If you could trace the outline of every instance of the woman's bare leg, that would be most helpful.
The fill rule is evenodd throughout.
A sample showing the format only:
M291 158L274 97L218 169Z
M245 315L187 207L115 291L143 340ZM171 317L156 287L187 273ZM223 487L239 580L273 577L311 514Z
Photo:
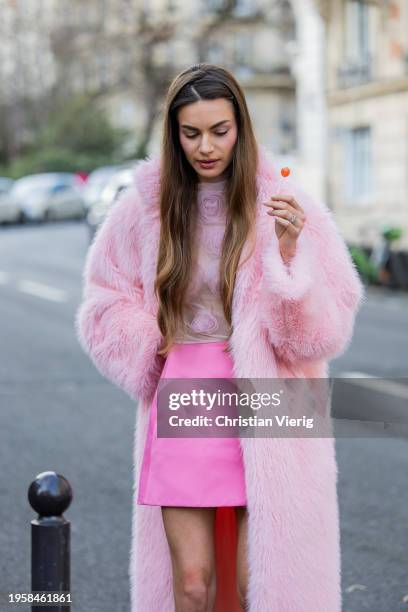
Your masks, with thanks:
M163 506L162 511L163 522L169 546L172 563L175 612L212 612L215 600L216 589L214 534L215 516L216 508L201 508L173 507Z
M247 543L248 535L248 515L246 507L236 507L237 529L238 533L237 554L237 580L238 594L242 609L246 612L248 604L247 601L248 577L248 547Z

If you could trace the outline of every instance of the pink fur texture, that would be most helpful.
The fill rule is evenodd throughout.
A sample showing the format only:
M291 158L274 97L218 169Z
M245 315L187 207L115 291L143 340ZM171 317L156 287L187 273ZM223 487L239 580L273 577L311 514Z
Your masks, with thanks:
M160 226L158 202L161 158L154 156L142 161L135 169L133 185L115 202L89 250L84 270L83 300L76 315L76 331L82 347L102 374L138 402L134 442L134 478L132 532L129 565L131 596L131 612L174 612L171 562L159 507L136 505L138 482L151 402L164 360L155 354L162 340L156 321L157 305L154 289ZM277 191L278 175L272 160L264 147L260 145L258 170L257 243L253 256L238 269L234 294L232 320L234 329L230 342L236 378L323 377L328 376L328 360L341 354L350 343L356 313L364 298L363 287L330 212L324 204L315 201L291 179L285 180L285 193L293 195L305 210L306 220L295 257L288 266L282 261L272 219L261 204ZM249 532L249 612L341 612L340 574L341 570L337 486L337 466L333 438L276 438L241 438L248 500Z

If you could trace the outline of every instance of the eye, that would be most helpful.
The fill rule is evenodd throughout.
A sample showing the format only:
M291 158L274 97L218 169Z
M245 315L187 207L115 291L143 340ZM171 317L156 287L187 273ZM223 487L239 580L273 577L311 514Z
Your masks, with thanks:
M228 130L221 132L216 132L214 133L218 136L222 136L227 134L228 132ZM185 137L189 139L192 139L196 137L197 135L198 134L191 135L185 134Z

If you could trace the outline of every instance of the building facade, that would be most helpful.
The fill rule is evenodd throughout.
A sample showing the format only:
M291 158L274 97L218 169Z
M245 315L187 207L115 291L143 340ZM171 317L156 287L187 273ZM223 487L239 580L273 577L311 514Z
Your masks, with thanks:
M378 243L382 229L389 226L403 228L404 234L394 246L396 250L407 250L408 246L408 4L405 0L374 1L368 2L353 0L333 0L324 7L327 21L327 89L328 123L328 199L346 239L351 243L371 247Z

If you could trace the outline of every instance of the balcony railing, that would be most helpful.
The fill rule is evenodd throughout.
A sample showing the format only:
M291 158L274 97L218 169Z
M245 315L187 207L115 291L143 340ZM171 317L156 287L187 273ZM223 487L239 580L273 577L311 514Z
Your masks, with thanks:
M339 87L345 88L357 86L372 81L372 62L371 57L364 58L353 60L347 60L337 69L337 78Z

